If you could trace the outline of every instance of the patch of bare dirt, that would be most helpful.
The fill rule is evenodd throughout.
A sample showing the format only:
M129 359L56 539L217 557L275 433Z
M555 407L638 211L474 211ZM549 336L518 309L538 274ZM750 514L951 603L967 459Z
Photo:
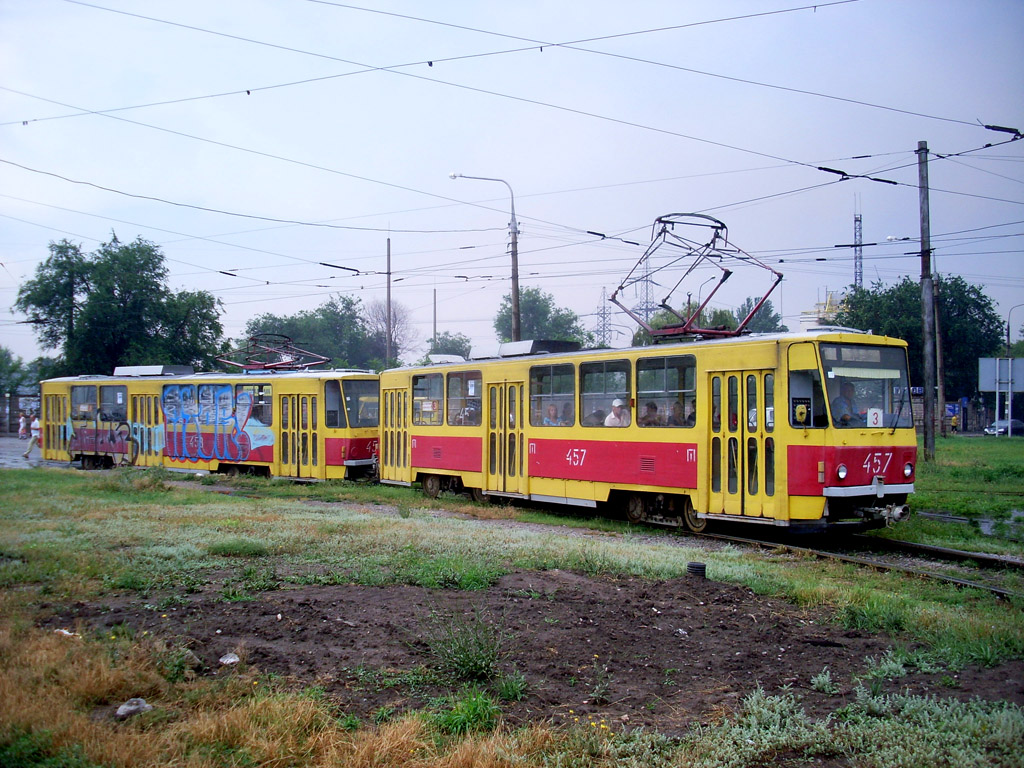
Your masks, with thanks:
M824 716L852 698L853 676L865 673L867 656L880 657L892 644L888 637L838 629L820 612L803 612L777 599L758 596L744 588L691 576L658 583L629 578L595 578L558 570L509 574L488 590L464 592L401 586L375 587L344 585L288 588L263 593L249 602L225 602L213 586L174 608L154 610L161 596L109 598L103 603L50 607L45 627L103 631L119 625L187 645L205 664L200 674L226 674L218 658L240 648L248 665L289 678L296 686L321 685L342 711L367 719L383 708L412 709L452 689L436 685L395 682L396 676L433 663L422 637L435 614L472 616L477 610L508 633L508 655L502 669L517 669L527 680L526 698L502 704L507 718L514 722L548 719L558 722L602 718L614 728L643 726L678 735L694 720L706 721L729 709L759 685L770 693L786 687L799 694L810 713ZM885 684L887 690L1024 703L1024 663L1015 662L993 670L970 669L959 673L954 688L940 675L913 674ZM840 692L830 696L814 690L810 680L827 666Z

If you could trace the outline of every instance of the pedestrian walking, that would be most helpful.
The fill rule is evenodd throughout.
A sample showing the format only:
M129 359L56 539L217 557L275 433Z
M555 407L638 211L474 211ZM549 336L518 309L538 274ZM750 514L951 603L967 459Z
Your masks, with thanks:
M28 429L29 421L27 416L24 411L22 411L19 418L19 439L26 440L28 439Z
M958 417L955 413L951 419L951 425L952 433L956 434L958 431L959 421Z
M23 458L28 459L31 451L40 441L41 433L41 429L37 414L34 414L30 427L30 436L28 446L26 450L23 454Z

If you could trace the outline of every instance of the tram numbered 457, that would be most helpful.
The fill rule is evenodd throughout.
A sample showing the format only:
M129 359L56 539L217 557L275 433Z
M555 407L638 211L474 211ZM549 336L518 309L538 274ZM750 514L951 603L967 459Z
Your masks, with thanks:
M432 497L444 490L465 490L478 500L503 497L590 507L607 506L631 520L680 525L699 532L716 519L805 529L881 526L907 516L906 498L914 487L917 452L904 341L842 329L821 329L804 333L753 336L612 350L541 352L529 341L503 347L504 356L383 371L321 371L202 374L157 365L118 370L114 376L79 376L43 381L43 458L77 461L88 467L135 465L314 479L352 478L377 472L382 484L419 485Z
M419 482L428 495L464 488L477 498L502 497L594 507L609 504L632 520L682 525L699 532L712 520L742 521L805 529L882 526L907 516L906 496L913 491L917 452L904 341L842 329L824 329L808 333L755 336L614 350L526 354L531 344L508 345L512 356L384 371L381 375L380 481L401 486Z

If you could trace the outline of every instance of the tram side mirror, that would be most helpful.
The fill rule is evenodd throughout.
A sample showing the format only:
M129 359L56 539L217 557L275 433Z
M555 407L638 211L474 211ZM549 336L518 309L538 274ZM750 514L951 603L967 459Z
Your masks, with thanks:
M795 406L794 415L795 421L800 424L806 424L808 416L808 406L804 404L799 404Z

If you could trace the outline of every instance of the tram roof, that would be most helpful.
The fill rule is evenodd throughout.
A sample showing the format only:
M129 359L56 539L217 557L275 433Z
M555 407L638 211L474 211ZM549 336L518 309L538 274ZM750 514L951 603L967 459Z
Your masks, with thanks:
M241 382L250 379L271 378L275 380L300 379L329 379L350 377L362 375L376 376L376 371L361 369L336 369L289 371L278 371L270 370L223 372L193 372L189 366L131 366L115 368L113 375L92 374L52 378L49 382L77 382L164 381L229 379ZM176 369L184 370L168 370L161 373L151 369Z
M575 349L524 351L537 348L534 342L524 341L490 346L480 355L475 348L466 359L447 355L426 366L410 365L388 370L397 370L429 367L433 368L501 361L532 360L602 354L618 354L642 351L655 354L658 350L681 350L713 346L759 342L792 342L828 339L838 341L852 341L851 336L877 343L896 342L902 344L902 340L875 334L870 331L838 326L817 326L806 330L786 332L744 334L739 336L667 341L647 346L636 346L621 348Z

